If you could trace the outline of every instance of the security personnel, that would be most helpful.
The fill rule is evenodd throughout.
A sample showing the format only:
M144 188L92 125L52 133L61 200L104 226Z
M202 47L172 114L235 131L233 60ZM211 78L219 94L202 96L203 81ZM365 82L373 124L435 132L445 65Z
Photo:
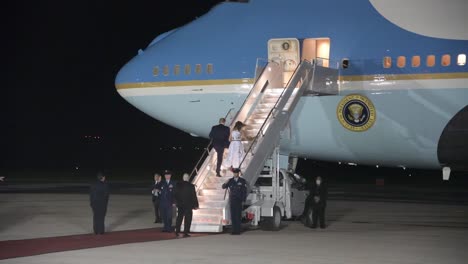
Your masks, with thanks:
M161 175L157 173L155 173L154 176L154 182L152 192L152 199L155 215L155 219L154 223L161 223L160 204L160 192L161 191L157 190L157 186L161 180Z
M232 231L232 235L239 235L241 230L242 206L243 202L245 202L247 195L247 183L245 179L239 177L240 169L238 168L233 169L234 176L221 186L224 189L229 189L230 193L229 197L231 214Z
M192 210L197 210L199 206L195 188L193 184L189 182L190 176L186 172L183 176L183 181L177 183L175 194L176 203L177 207L176 232L176 236L179 237L179 233L181 228L182 221L184 221L184 237L190 237L189 234L192 220L193 212Z
M155 189L160 192L160 210L163 220L164 226L162 232L173 232L172 223L172 212L174 203L174 199L175 189L176 184L172 179L171 181L172 172L167 169L164 173L165 180L158 183Z
M325 213L327 198L328 194L327 187L323 182L322 178L318 175L315 180L315 186L311 190L310 194L312 206L313 214L313 219L312 228L316 228L319 219L320 224L320 228L325 228Z
M90 205L92 209L93 213L93 228L95 234L104 234L104 222L107 209L108 202L109 196L109 189L107 184L105 175L100 172L97 176L97 182L91 187L90 194Z

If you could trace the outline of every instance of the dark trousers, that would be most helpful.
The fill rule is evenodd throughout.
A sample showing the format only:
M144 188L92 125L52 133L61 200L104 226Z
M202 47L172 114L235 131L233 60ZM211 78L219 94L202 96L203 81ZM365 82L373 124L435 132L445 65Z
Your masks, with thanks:
M163 230L164 231L172 232L173 231L172 226L172 205L170 204L161 203L160 206L160 210L164 225Z
M158 199L153 199L153 203L155 215L155 222L159 222L161 221L160 206L160 200Z
M176 222L176 233L179 233L180 231L181 226L183 219L184 221L184 234L188 234L190 231L191 224L192 220L193 212L191 208L182 207L178 207L177 217Z
M105 230L104 224L106 212L106 208L93 208L93 229L95 234L104 234Z
M242 208L242 201L237 199L230 199L231 220L232 228L232 233L239 233L241 232L241 228Z
M225 147L221 147L215 146L217 147L214 147L217 153L217 162L216 173L219 174L220 174L220 171L223 160L224 148Z
M312 202L312 198L311 195L308 195L306 199L305 198L305 203L302 215L300 216L305 217L306 217L307 211L308 211L310 207Z
M326 207L322 205L315 205L317 206L313 206L313 222L312 226L313 228L317 227L317 223L318 221L320 222L320 226L321 228L325 228L325 209Z

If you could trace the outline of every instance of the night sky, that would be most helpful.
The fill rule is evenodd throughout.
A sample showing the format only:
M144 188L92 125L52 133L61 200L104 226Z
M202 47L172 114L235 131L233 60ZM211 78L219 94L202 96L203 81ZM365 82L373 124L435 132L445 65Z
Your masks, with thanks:
M6 115L3 119L2 139L4 143L2 167L69 166L82 156L88 154L83 148L84 136L99 136L101 147L95 147L91 150L105 156L113 155L116 162L138 158L156 158L155 149L160 146L182 145L187 146L208 143L203 139L197 139L148 117L122 99L115 90L114 79L119 69L157 36L162 33L187 23L206 12L219 1L184 1L184 9L179 1L145 1L141 0L125 1L34 1L11 1L7 9L6 34L3 39L8 45L4 52L8 58L5 64L7 82L3 89Z

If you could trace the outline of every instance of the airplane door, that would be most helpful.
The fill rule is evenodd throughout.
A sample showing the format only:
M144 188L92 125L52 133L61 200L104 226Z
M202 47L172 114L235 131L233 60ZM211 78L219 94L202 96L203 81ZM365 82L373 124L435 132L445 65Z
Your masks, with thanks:
M311 61L315 61L319 65L325 67L329 67L330 43L330 38L307 38L302 41L302 56L301 60L305 59Z
M280 39L270 39L268 42L268 60L271 61L276 62L283 66L283 85L285 86L291 77L294 72L300 61L300 57L299 40L294 38L282 38Z

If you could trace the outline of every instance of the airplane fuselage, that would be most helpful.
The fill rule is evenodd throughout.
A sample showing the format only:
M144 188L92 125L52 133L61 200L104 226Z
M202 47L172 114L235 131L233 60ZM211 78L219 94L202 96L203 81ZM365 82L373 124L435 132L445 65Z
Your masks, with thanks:
M207 137L211 126L230 111L235 113L242 105L253 84L257 59L268 57L267 44L270 39L291 38L299 40L329 38L329 66L339 65L339 96L302 96L291 118L287 136L281 140L281 151L288 154L320 160L351 162L361 164L426 168L439 168L446 165L462 167L467 160L459 157L466 153L468 88L468 69L466 62L468 43L466 35L457 40L420 34L402 28L386 19L377 8L379 1L275 1L258 0L247 3L223 3L193 22L160 36L121 70L116 80L116 86L121 96L142 111L165 123L194 135ZM347 110L353 94L361 97L360 103L368 109L353 116ZM366 115L372 115L371 120L365 119ZM465 142L458 141L465 135ZM348 67L342 67L345 60Z

